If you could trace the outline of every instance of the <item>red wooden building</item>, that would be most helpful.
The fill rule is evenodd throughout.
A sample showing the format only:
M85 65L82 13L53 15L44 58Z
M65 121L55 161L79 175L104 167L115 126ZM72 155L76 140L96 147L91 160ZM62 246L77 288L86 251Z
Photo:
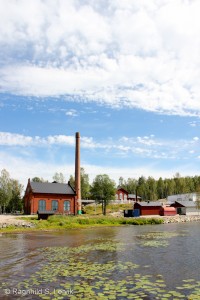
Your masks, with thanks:
M71 186L70 183L66 184L63 184L55 182L51 183L47 182L31 182L29 178L28 182L24 197L24 210L25 214L45 214L49 215L54 214L73 214L73 215L77 214L77 199L75 191Z
M134 210L139 210L139 216L146 215L160 215L160 211L162 207L162 204L158 202L149 201L147 202L136 202L134 205Z
M124 190L126 189L120 188L116 191L116 200L126 201L130 200L131 201L136 201L136 197L140 202L141 198L142 197L137 196L134 194L129 194L128 191Z
M163 216L173 216L177 214L176 209L174 207L164 206L163 206L160 211L160 215Z

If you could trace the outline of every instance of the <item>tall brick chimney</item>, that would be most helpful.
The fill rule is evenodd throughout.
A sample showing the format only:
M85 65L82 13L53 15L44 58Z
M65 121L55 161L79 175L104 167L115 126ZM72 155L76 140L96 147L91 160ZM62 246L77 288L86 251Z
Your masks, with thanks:
M80 214L82 213L81 204L81 182L80 165L80 133L78 132L76 132L76 138L75 155L75 191L76 189L77 198L78 208L77 213Z

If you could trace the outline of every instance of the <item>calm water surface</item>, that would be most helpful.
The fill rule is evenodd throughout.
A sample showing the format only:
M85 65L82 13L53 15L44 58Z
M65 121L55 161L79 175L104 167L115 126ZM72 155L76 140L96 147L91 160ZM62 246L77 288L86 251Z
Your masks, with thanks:
M199 261L200 261L200 223L194 223L143 226L111 227L70 230L61 233L56 232L48 233L43 232L15 234L2 234L0 237L0 283L5 282L7 288L13 289L21 281L32 276L31 275L40 270L41 266L45 264L45 252L47 247L72 247L74 250L83 245L95 245L100 239L121 243L125 246L122 252L117 246L115 251L93 251L88 253L88 258L91 262L95 262L103 264L113 260L116 264L119 262L131 262L139 265L139 269L131 271L137 272L143 275L150 275L156 279L158 274L162 276L167 286L167 289L171 290L176 286L181 285L183 280L192 279L196 281L200 281ZM161 245L157 247L150 245L143 246L145 241L154 241L154 234L156 237L156 241L161 242L167 240L168 244L164 246ZM23 298L19 295L6 295L3 287L1 291L0 299L4 299ZM39 299L36 295L31 297L27 295L22 299ZM171 237L164 239L161 235L160 239L158 233ZM117 273L111 275L113 280L117 280ZM150 296L143 299L159 299ZM62 299L69 299L67 297ZM124 299L119 297L118 299Z

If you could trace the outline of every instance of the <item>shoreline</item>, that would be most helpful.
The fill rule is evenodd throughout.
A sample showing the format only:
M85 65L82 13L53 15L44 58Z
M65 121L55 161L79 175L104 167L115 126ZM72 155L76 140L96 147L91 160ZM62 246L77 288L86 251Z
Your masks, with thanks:
M90 223L80 224L77 228L76 224L71 224L72 226L65 228L61 226L53 226L49 228L45 226L42 228L38 227L35 223L28 219L33 216L0 215L0 233L14 233L34 231L50 231L59 230L63 231L63 230L76 228L76 229L80 228L84 228L84 229L93 227L118 226L130 225L135 226L149 225L150 223L132 224L127 221L131 220L148 220L152 219L157 220L161 220L160 224L172 224L177 223L196 222L200 221L200 215L193 215L189 216L187 215L165 216L145 216L134 218L124 218L128 223L121 224L119 219L123 219L119 216L113 218L117 221L118 219L120 223L111 224L101 224L97 223L91 224ZM82 217L84 219L91 218L94 216L84 215ZM106 216L105 219L111 217L112 216ZM24 219L27 218L27 220Z
M177 215L175 216L167 216L163 217L164 223L162 224L178 223L195 222L200 221L200 215Z

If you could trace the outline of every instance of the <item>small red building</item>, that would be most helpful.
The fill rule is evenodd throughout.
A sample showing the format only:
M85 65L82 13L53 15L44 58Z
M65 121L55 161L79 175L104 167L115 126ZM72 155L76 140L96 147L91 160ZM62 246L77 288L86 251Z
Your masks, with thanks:
M134 210L139 210L139 215L137 216L150 215L160 215L160 211L162 207L162 204L158 202L149 201L147 202L136 202L134 205Z
M116 200L121 200L122 202L125 201L136 201L136 197L140 202L141 198L142 197L137 196L134 194L129 194L128 191L124 190L126 189L120 188L116 191Z
M163 206L160 211L160 215L163 216L173 216L177 214L176 209L173 207Z
M76 199L77 199L75 191L71 186L70 183L66 184L59 183L55 182L51 183L47 182L31 182L29 178L28 182L24 197L24 214L49 214L47 215L55 214L64 214L68 215L70 214L74 215L77 214L77 203Z

